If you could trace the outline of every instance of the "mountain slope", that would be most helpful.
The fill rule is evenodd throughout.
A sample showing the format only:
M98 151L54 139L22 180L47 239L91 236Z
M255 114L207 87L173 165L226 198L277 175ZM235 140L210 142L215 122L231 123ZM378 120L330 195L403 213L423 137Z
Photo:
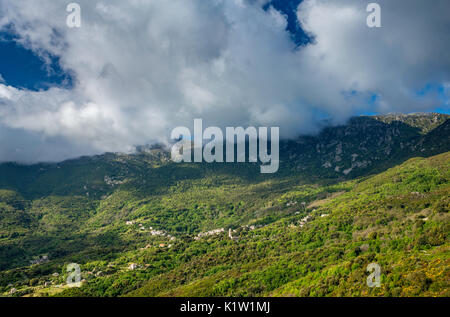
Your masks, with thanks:
M449 296L448 277L450 273L449 234L450 152L430 159L413 159L400 166L365 180L348 183L349 189L340 195L315 205L296 215L292 215L265 227L253 230L241 229L234 234L239 240L231 241L225 233L189 243L177 242L172 249L156 250L152 248L130 253L128 259L136 261L142 268L137 271L121 273L89 282L81 289L66 291L68 295L106 295L114 288L116 295L123 295L134 287L140 287L127 295L140 296L320 296L361 296L365 295L386 296ZM382 267L382 287L378 289L367 288L365 268L373 261ZM145 267L148 262L151 268L162 259L166 262L164 272L149 274L152 270ZM310 218L302 227L301 222L308 214ZM141 278L149 280L140 288ZM98 292L106 287L106 293ZM294 190L291 197L297 195Z
M324 129L318 136L304 136L281 145L282 160L290 168L286 170L294 170L299 173L305 173L327 177L356 177L373 172L379 172L385 169L396 165L411 157L436 155L450 150L450 135L448 129L450 122L450 116L438 114L415 114L411 115L393 115L370 117L356 117L351 119L348 124Z
M430 158L416 158L383 173L364 179L314 189L306 185L295 185L279 194L274 201L285 215L275 222L247 227L236 227L232 235L238 240L232 240L223 232L195 239L191 236L178 236L173 240L167 236L154 237L147 231L141 232L138 222L130 227L121 224L121 240L137 235L143 236L142 242L135 241L119 252L106 254L97 249L97 261L84 252L59 262L46 263L26 269L5 271L1 276L3 281L16 281L14 285L21 290L16 294L54 294L68 296L276 296L448 296L449 254L450 160L450 152ZM81 265L85 281L82 288L66 289L55 286L66 278L65 265L74 260ZM375 262L382 267L382 288L367 288L365 270L368 264ZM113 244L115 240L107 240L105 246ZM52 275L55 271L60 273L59 278ZM135 263L135 269L129 269L131 263Z
M412 157L425 157L450 151L450 121L446 115L420 115L353 118L347 125L328 128L318 135L281 143L282 160L279 173L272 175L259 174L259 164L174 164L169 161L169 154L162 148L140 148L136 154L108 154L56 163L27 166L15 164L0 164L0 293L8 293L12 286L19 290L12 295L49 295L63 291L58 285L65 282L65 265L74 262L81 264L86 285L82 289L65 291L65 295L114 296L131 294L142 295L318 295L366 295L364 285L347 293L351 287L343 282L344 272L354 279L363 277L361 258L358 271L353 261L361 255L357 248L372 250L369 257L390 266L408 268L418 259L435 271L446 265L448 246L448 153L427 159L417 158L387 171ZM397 275L394 285L375 295L412 295ZM445 280L440 274L423 293L442 295ZM240 239L234 242L227 237L229 228ZM136 270L127 269L132 262L141 267ZM341 277L337 280L329 274L338 271ZM412 253L412 263L402 261ZM332 287L324 276L334 281ZM154 286L145 285L149 279Z

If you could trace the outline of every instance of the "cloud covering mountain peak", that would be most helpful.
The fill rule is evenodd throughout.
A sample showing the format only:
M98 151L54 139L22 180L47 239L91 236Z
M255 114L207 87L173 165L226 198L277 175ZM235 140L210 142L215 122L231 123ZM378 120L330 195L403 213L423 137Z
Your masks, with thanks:
M82 27L71 29L66 26L66 4L58 1L3 0L0 5L0 30L14 29L20 44L46 59L49 55L58 56L61 68L74 74L74 86L69 88L55 87L41 91L32 91L12 86L0 81L0 161L16 161L27 162L60 160L72 157L109 151L131 151L134 145L166 141L174 127L191 125L194 118L202 118L206 125L224 126L279 126L283 137L291 137L301 133L314 133L321 127L320 122L324 117L340 124L352 115L367 112L401 112L424 111L436 108L448 94L450 78L450 63L448 35L450 31L450 3L445 0L435 0L433 4L418 0L381 1L383 28L370 29L366 24L367 11L361 1L304 0L297 10L299 25L315 39L306 46L297 47L286 29L287 18L273 7L263 11L263 1L225 0L155 0L151 1L87 0L78 1L82 9Z

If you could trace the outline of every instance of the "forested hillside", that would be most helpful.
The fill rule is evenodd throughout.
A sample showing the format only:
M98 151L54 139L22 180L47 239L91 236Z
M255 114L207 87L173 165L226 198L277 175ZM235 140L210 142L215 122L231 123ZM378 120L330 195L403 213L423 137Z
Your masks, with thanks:
M171 164L167 151L159 147L141 147L136 154L108 154L58 163L27 166L14 163L0 164L0 294L11 296L221 296L449 296L449 263L450 149L449 116L436 114L418 114L354 118L347 125L326 128L318 135L282 142L280 172L273 175L260 175L258 164ZM82 288L68 288L66 284L68 263L77 263L81 266L83 283ZM382 271L381 288L368 288L366 266L378 262Z

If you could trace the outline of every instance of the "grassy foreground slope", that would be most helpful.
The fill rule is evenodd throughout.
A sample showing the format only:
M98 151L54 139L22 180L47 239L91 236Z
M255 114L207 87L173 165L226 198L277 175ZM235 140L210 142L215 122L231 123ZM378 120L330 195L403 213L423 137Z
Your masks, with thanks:
M356 180L328 187L331 196L317 200L271 224L251 230L247 228L238 228L233 234L238 240L232 240L224 233L194 241L186 239L177 239L170 248L153 246L128 252L118 259L109 263L86 263L87 267L106 265L112 268L106 276L88 277L82 288L66 290L59 295L69 296L305 296L450 296L449 220L450 192L450 152L430 158L416 158L380 174L364 179ZM366 284L367 273L366 268L369 263L379 263L382 271L382 284L380 288L369 288ZM294 186L291 190L280 196L278 200L301 206L305 196L301 189ZM126 267L130 262L137 263L137 269L131 271Z

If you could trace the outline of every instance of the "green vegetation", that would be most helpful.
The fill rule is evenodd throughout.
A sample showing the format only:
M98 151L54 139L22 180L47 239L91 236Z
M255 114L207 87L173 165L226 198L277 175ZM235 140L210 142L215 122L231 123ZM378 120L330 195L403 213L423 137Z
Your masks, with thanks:
M281 173L274 175L260 175L258 164L171 164L165 152L158 149L145 150L135 155L110 154L60 163L25 166L14 164L0 164L0 294L11 296L404 296L449 296L450 264L449 252L450 162L448 120L432 129L424 125L417 135L414 126L404 126L404 122L382 122L364 118L346 127L336 127L335 136L342 131L357 134L365 124L381 128L388 135L395 129L404 129L389 147L405 142L404 151L388 155L382 160L377 147L368 145L378 143L382 131L361 133L354 146L343 134L336 144L331 130L318 137L321 145L308 154L292 145L283 162ZM83 283L81 288L69 288L66 284L68 263L77 263L81 266ZM371 263L378 263L383 271L381 288L368 288L366 267ZM353 166L355 171L346 174L319 167L325 161ZM370 165L360 165L370 155L380 155L380 160ZM201 237L197 235L216 229L224 229ZM415 124L435 121L414 119ZM307 170L299 168L306 161ZM307 159L314 152L318 157ZM304 151L307 146L297 143ZM227 235L230 228L233 240Z

